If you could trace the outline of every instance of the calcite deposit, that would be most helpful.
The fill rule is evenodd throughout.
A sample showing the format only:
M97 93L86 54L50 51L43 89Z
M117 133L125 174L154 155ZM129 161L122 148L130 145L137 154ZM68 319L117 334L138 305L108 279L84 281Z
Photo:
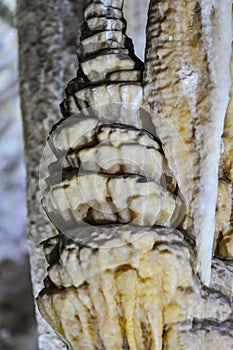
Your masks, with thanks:
M204 350L233 349L232 312L233 273L232 216L232 187L230 174L231 100L229 104L231 40L231 2L226 0L220 4L216 1L151 1L149 9L145 65L135 56L132 41L126 34L126 22L123 16L123 0L92 0L85 10L78 56L79 64L76 78L69 82L61 109L64 118L53 126L47 141L55 159L49 165L42 205L59 233L42 244L49 267L44 287L37 299L39 310L70 350L88 349L173 350Z
M233 348L233 334L228 328L232 321L232 285L225 284L225 291L221 285L224 279L215 282L215 288L203 286L201 282L194 274L192 263L195 258L195 246L186 242L182 233L161 228L149 230L130 226L118 227L99 227L78 228L78 232L72 231L73 239L61 235L51 238L43 244L49 267L44 289L39 296L38 305L41 313L66 343L69 349L141 349L146 350L163 349L220 349L219 344L225 349ZM233 282L233 269L224 265L225 277ZM213 268L217 271L217 266Z
M221 137L223 133L225 116L227 111L231 81L230 68L232 33L232 2L227 0L220 3L216 0L200 1L192 0L185 3L181 1L162 1L152 0L150 4L147 32L147 42L144 77L145 83L145 97L152 110L152 121L156 128L157 133L164 146L166 156L168 163L178 182L179 188L187 204L187 215L189 219L184 228L193 232L196 237L199 258L201 263L200 270L203 281L209 284L211 272L210 268L215 231L215 221L216 201L218 190L218 176L221 145Z

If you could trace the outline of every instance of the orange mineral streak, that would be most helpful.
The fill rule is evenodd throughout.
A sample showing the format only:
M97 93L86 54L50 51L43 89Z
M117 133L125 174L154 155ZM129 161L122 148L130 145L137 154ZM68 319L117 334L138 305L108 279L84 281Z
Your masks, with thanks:
M232 80L230 92L230 99L226 115L225 122L223 138L224 149L223 152L223 168L227 177L228 177L231 182L233 182L233 51L232 49L231 62L231 78ZM233 44L232 47L233 49Z

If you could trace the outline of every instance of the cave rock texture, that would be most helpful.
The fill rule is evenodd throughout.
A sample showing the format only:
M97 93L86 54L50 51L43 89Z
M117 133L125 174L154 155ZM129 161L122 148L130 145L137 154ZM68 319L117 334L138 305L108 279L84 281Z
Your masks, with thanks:
M232 146L233 131L231 70L232 54L232 5L230 0L186 1L150 0L146 37L145 64L135 55L133 42L127 35L127 24L123 14L123 0L92 0L85 9L78 54L79 65L76 77L68 83L65 92L66 96L61 105L62 119L53 126L48 138L48 146L54 158L49 164L41 203L47 215L58 231L57 235L44 241L43 248L49 268L44 287L36 301L41 314L70 350L102 349L159 350L206 350L233 349L232 293L233 289L232 206L233 155Z

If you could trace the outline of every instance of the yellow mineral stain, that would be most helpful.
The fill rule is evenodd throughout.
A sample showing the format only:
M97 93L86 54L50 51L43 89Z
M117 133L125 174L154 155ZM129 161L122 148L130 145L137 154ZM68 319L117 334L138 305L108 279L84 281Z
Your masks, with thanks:
M124 272L119 272L116 278L117 287L120 297L121 304L122 306L125 323L125 329L128 342L130 350L140 350L137 345L135 334L134 330L135 330L134 324L135 310L136 305L137 287L137 272L132 269Z

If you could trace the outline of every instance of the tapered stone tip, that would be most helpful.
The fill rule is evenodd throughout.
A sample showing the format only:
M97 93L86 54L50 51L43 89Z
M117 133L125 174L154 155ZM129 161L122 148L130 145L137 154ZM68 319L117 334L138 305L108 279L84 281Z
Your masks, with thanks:
M66 99L62 102L61 107L62 114L67 117L79 111L92 106L96 104L100 105L102 103L107 104L116 102L119 103L141 104L143 102L137 98L142 82L142 73L144 66L143 62L135 55L133 43L126 33L127 23L123 16L123 1L114 1L91 1L84 13L84 22L81 30L80 45L78 55L79 66L76 78L69 82L66 91ZM95 111L97 115L101 115L101 111ZM137 89L135 89L135 84L137 84ZM104 85L105 89L100 88Z

